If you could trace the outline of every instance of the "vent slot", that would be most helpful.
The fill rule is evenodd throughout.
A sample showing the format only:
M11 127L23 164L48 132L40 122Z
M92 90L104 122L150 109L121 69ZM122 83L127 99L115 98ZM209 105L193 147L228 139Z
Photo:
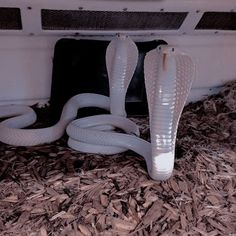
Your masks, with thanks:
M41 11L42 19L42 28L45 30L175 30L179 29L182 24L188 13L186 12L122 12L100 11L87 11L65 10L52 10L44 9Z
M0 7L0 29L3 30L21 30L22 28L21 16L20 9L18 8L8 8Z
M202 17L195 29L200 30L236 30L236 13L232 12L205 12Z

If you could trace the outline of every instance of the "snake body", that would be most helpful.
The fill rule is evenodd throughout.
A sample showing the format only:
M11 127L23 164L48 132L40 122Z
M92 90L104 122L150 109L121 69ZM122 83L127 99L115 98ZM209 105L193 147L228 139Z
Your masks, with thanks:
M34 146L52 142L60 138L66 131L69 137L68 144L71 148L83 152L106 154L113 154L123 152L130 149L144 157L147 164L148 173L153 179L160 180L168 179L171 175L174 165L174 151L178 122L192 82L194 68L190 57L184 54L173 52L167 47L156 49L149 52L145 59L145 82L147 93L149 108L151 139L151 143L139 138L139 130L136 124L130 120L126 118L125 105L125 96L136 66L138 58L138 51L136 45L129 37L123 36L118 36L108 45L106 56L106 61L109 80L110 98L102 95L86 93L74 96L64 105L60 119L56 124L50 127L37 129L23 129L35 122L37 117L34 111L29 107L22 105L14 105L0 106L0 118L12 117L5 120L0 123L0 141L9 145L22 146ZM76 119L78 110L85 107L96 107L104 109L112 113L109 115L99 115L78 119ZM124 131L124 133L118 133L114 132L114 128L118 128Z

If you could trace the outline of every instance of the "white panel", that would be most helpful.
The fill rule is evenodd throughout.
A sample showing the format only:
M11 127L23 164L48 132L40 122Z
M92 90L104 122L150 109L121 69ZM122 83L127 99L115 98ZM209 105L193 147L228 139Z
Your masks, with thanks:
M186 48L185 50L190 52L196 59L196 79L192 87L205 87L220 86L230 80L236 80L236 46L216 45L212 46L208 45L203 46L199 47Z
M184 51L193 57L195 61L196 65L196 77L190 94L188 100L188 102L200 100L205 98L210 95L218 93L222 87L225 83L236 79L236 36L180 36L182 37L177 36L173 37L164 37L165 41L174 46L180 47Z
M219 91L223 88L221 87L213 87L209 88L192 88L187 100L187 103L192 102L193 102L204 99L211 95L219 93Z
M43 102L50 98L52 70L52 60L54 47L56 42L59 38L51 37L7 36L0 36L0 104L13 103L17 103L32 104L38 102ZM218 92L218 87L231 80L236 79L236 38L232 36L180 36L175 36L161 37L160 35L159 39L163 39L171 45L180 47L195 59L197 71L193 89L189 97L189 101L199 100L208 94Z
M163 39L169 44L181 48L192 56L196 62L196 78L189 99L194 100L200 99L205 95L213 93L218 91L218 87L231 80L236 79L236 31L193 30L205 11L223 11L227 12L236 11L236 0L226 0L228 1L216 0L212 1L206 0L149 0L145 1L139 0L120 1L116 0L49 0L0 0L0 7L19 7L21 11L23 30L0 30L0 103L24 103L28 104L49 99L51 87L52 59L55 42L62 37L75 35L79 35L79 37L110 40L117 31L43 31L41 25L41 17L40 13L42 8L54 9L112 11L155 11L159 12L174 11L187 11L189 13L180 29L176 31L161 30L153 31L147 31L143 30L125 32L131 35L134 40L139 41L145 41L155 39ZM30 37L26 35L35 35Z
M182 48L182 50L189 54L194 58L196 65L196 78L193 85L193 88L201 88L222 86L226 82L236 79L236 36L185 36L177 37L164 37L168 44Z
M51 1L45 0L0 0L0 7L16 7L20 8L22 17L23 30L0 30L0 35L4 35L8 34L13 35L27 35L31 34L38 35L73 35L77 33L84 35L113 35L117 33L117 31L108 30L110 31L68 30L62 30L58 31L42 30L41 23L41 9L76 10L105 11L129 11L144 12L142 11L151 12L189 12L189 14L182 26L179 30L147 30L131 31L119 30L119 32L124 32L130 35L169 35L196 34L213 35L216 30L194 30L201 17L205 11L220 11L229 12L236 11L236 0L226 0L228 1L216 0L212 1L206 0L126 0L128 1L120 0L115 0L111 1L105 0L49 0ZM235 34L235 31L228 31L218 30L217 34Z
M51 86L52 61L54 45L57 38L27 37L6 37L2 36L0 39L0 99L1 103L8 103L13 100L37 100L48 99L50 94Z

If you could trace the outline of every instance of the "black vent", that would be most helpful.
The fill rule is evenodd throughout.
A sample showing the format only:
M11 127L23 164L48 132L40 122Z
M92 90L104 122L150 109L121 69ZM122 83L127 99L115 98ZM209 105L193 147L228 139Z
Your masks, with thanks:
M232 12L205 12L202 17L200 21L196 27L196 29L201 30L236 30L236 13Z
M21 18L20 9L18 8L6 8L0 7L0 29L3 30L20 30L22 29L22 25Z
M131 30L175 30L179 29L182 24L188 13L186 12L122 12L100 11L87 11L65 10L52 10L44 9L41 11L42 19L42 28L45 30L120 30L124 29Z

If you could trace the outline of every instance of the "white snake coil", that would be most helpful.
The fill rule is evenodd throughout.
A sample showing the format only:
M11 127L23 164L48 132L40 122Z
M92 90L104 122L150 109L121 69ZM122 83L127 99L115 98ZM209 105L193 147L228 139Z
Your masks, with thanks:
M106 58L107 69L109 78L110 98L102 95L94 94L80 94L73 97L64 105L60 119L56 125L47 128L35 129L22 129L36 122L36 113L29 107L21 105L9 105L0 107L0 118L13 117L0 122L0 141L7 144L18 146L33 146L52 142L60 138L66 130L69 137L68 144L71 148L84 152L106 154L113 154L123 152L129 149L134 151L144 157L147 164L148 172L153 179L160 180L166 180L172 175L174 164L176 135L180 116L190 90L194 75L194 65L190 57L168 46L160 47L147 53L144 64L145 80L148 101L150 121L151 143L139 138L139 130L136 124L130 120L126 118L125 105L125 96L136 66L138 58L138 51L136 45L129 37L123 36L119 36L112 40L107 49ZM75 120L79 109L85 107L97 107L105 109L111 112L111 115L100 115L83 118ZM125 133L116 133L112 130L115 127L122 129Z

